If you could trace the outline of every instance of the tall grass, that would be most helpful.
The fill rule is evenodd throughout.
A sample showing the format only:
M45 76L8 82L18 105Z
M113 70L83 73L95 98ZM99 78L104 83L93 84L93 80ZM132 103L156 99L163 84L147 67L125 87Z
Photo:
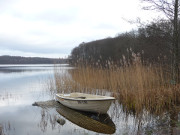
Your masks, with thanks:
M1 124L0 125L0 135L3 135L3 128Z
M59 92L72 92L74 91L90 93L96 90L106 90L112 92L114 96L118 99L119 103L122 104L124 110L139 113L143 111L144 109L153 113L161 113L162 111L171 109L174 106L180 103L180 96L179 85L170 85L170 75L165 71L165 67L161 66L147 64L143 65L139 60L135 59L132 64L128 65L121 66L117 66L113 63L109 63L109 68L104 68L101 66L97 67L87 66L81 66L71 70L66 74L60 74L56 68L55 71L55 75L56 87Z

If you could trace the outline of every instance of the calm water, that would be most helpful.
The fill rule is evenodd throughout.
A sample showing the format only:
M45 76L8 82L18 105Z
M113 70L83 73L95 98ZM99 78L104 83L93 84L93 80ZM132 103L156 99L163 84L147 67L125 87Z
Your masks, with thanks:
M53 79L54 65L0 65L0 124L0 128L3 128L3 135L60 135L94 135L106 133L117 135L126 134L137 134L139 129L141 133L146 133L145 128L148 132L148 127L152 128L153 120L147 120L139 124L143 125L141 129L135 126L136 121L135 121L133 116L129 115L128 118L122 111L120 105L116 102L112 104L108 112L108 116L100 122L96 123L98 128L92 129L94 120L91 115L87 120L85 115L75 111L70 111L66 108L58 110L55 108L48 108L44 109L31 105L36 101L45 101L50 100L54 98L49 90L48 82ZM59 69L62 75L68 73L68 69L72 69L66 65L57 65L61 67ZM57 123L57 119L61 119L66 122L62 124ZM71 120L72 116L79 116L72 119ZM107 124L107 117L109 122Z

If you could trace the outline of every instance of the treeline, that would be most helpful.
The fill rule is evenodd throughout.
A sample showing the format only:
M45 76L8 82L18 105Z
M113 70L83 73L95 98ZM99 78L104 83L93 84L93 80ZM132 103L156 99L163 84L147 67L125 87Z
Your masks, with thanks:
M117 64L123 64L123 62L127 62L130 63L137 57L139 57L142 63L145 62L150 62L152 63L161 61L162 62L166 63L170 63L171 59L170 55L172 46L172 23L166 20L161 20L150 23L144 26L139 27L137 31L132 31L120 34L113 38L108 38L94 41L86 43L82 43L77 47L74 48L71 53L71 63L74 64L92 64L96 65L97 63L99 64L106 65L110 61Z
M61 59L47 58L33 57L29 57L13 56L0 56L0 64L63 64L68 62L68 60L66 59Z

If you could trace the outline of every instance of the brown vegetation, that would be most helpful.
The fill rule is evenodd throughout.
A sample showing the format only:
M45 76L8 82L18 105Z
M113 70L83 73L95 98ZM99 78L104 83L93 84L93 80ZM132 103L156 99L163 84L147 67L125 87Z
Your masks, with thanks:
M134 57L133 63L129 66L128 64L120 67L113 64L113 63L109 62L109 68L86 66L79 66L79 67L68 71L70 72L63 76L57 73L60 70L55 70L55 77L57 90L60 92L70 92L75 91L88 93L97 91L106 90L112 92L114 95L123 106L124 111L128 112L139 113L143 112L145 110L149 112L157 114L171 109L176 105L180 103L179 97L180 97L179 85L173 85L171 81L170 76L166 70L166 68L159 65L144 65L140 62L140 58Z
M179 97L180 97L179 85L177 79L172 75L177 73L174 71L174 67L172 53L174 53L172 50L173 30L173 26L171 22L167 20L159 20L143 26L136 31L121 34L113 38L108 38L87 43L83 43L73 49L71 53L71 64L75 65L77 68L71 70L64 76L59 76L58 69L55 73L56 87L61 92L67 91L68 92L74 91L91 92L106 90L112 92L116 97L126 112L132 112L137 113L145 111L156 113L160 113L166 110L170 110L180 103Z
M3 135L3 128L1 124L0 125L0 135Z

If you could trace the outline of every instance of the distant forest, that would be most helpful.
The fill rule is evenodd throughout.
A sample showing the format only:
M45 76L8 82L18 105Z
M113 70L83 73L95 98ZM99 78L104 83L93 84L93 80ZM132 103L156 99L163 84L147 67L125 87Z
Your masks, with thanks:
M5 55L7 56L0 56L0 64L63 64L68 62L68 60L66 59L61 59L47 58L33 57L29 57L13 56L9 56Z
M172 29L172 23L166 20L158 20L145 25L142 25L136 30L120 34L119 33L116 37L112 38L111 37L86 43L82 43L77 47L74 48L71 53L71 63L74 64L99 64L106 65L110 61L117 64L122 64L122 61L125 61L131 63L135 57L140 57L142 64L143 62L158 63L159 63L160 60L162 63L170 63L171 59L170 55L172 46L172 38L173 34Z

